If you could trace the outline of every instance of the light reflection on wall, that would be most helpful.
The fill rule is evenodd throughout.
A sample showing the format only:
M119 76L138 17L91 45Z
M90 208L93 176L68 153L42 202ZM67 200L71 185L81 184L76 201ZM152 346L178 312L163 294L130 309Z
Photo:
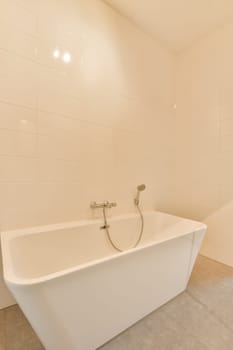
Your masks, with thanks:
M60 57L60 52L57 48L55 51L54 49L53 56L55 59L56 59Z
M69 63L71 60L71 54L69 52L65 52L63 55L63 60L65 63Z
M54 59L58 59L60 58L64 61L62 62L69 63L70 63L72 58L71 53L67 51L65 52L61 55L61 53L59 49L55 49L53 52L53 55Z

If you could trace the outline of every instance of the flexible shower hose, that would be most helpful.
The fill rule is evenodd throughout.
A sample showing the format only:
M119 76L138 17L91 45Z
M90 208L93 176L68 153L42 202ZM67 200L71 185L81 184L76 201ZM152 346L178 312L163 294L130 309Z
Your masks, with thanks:
M104 226L105 229L107 234L108 239L111 244L117 251L121 252L125 251L124 250L118 247L113 241L109 232L109 227L107 221L106 213L106 209L107 208L103 207ZM136 242L132 247L128 248L128 249L137 247L141 240L143 234L144 226L144 218L140 208L139 205L136 205L138 211L140 215L141 221L141 228L139 236Z

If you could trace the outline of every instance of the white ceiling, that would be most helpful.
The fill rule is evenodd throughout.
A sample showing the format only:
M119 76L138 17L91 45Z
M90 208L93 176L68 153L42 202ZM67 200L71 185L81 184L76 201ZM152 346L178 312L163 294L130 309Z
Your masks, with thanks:
M103 0L116 9L135 23L161 41L172 50L179 51L190 45L194 41L228 21L233 17L233 0Z

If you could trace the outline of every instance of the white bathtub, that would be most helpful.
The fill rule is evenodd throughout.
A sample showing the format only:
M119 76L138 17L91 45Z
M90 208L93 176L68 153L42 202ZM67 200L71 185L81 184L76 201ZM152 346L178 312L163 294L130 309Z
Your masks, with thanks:
M204 224L157 212L145 212L145 230L142 241L138 247L121 253L116 252L110 245L106 237L104 230L100 230L101 220L68 223L15 231L3 232L1 236L4 274L5 282L17 301L47 350L94 350L163 304L183 291L186 287L206 229ZM140 230L140 221L137 215L132 214L110 219L110 231L116 243L120 246L126 248L132 245L136 240Z

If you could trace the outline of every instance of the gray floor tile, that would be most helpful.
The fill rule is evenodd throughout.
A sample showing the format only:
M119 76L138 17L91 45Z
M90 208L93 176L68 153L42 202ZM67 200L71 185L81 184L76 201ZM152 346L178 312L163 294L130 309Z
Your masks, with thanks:
M37 337L32 329L30 325L17 305L5 309L5 320L6 346L6 350L42 350L44 349L41 345Z
M217 350L222 349L233 350L233 336L232 331L221 322L211 313L210 313L206 307L194 299L186 293L184 293L178 297L172 302L168 303L163 309L164 312L168 313L173 320L173 322L185 329L192 336L198 338L201 343L206 345L212 350Z
M213 313L217 318L233 330L233 269L227 266L215 262L206 258L200 257L197 262L196 267L194 271L187 291L191 296L201 303L207 307L209 311Z
M208 348L197 339L186 332L185 329L181 329L162 309L156 311L112 341L100 349L103 350L113 350L117 349L128 350L139 350L143 349L147 350L151 349L160 350L178 350L182 349L197 350L208 350Z
M0 313L0 350L5 350L5 310L1 310Z

